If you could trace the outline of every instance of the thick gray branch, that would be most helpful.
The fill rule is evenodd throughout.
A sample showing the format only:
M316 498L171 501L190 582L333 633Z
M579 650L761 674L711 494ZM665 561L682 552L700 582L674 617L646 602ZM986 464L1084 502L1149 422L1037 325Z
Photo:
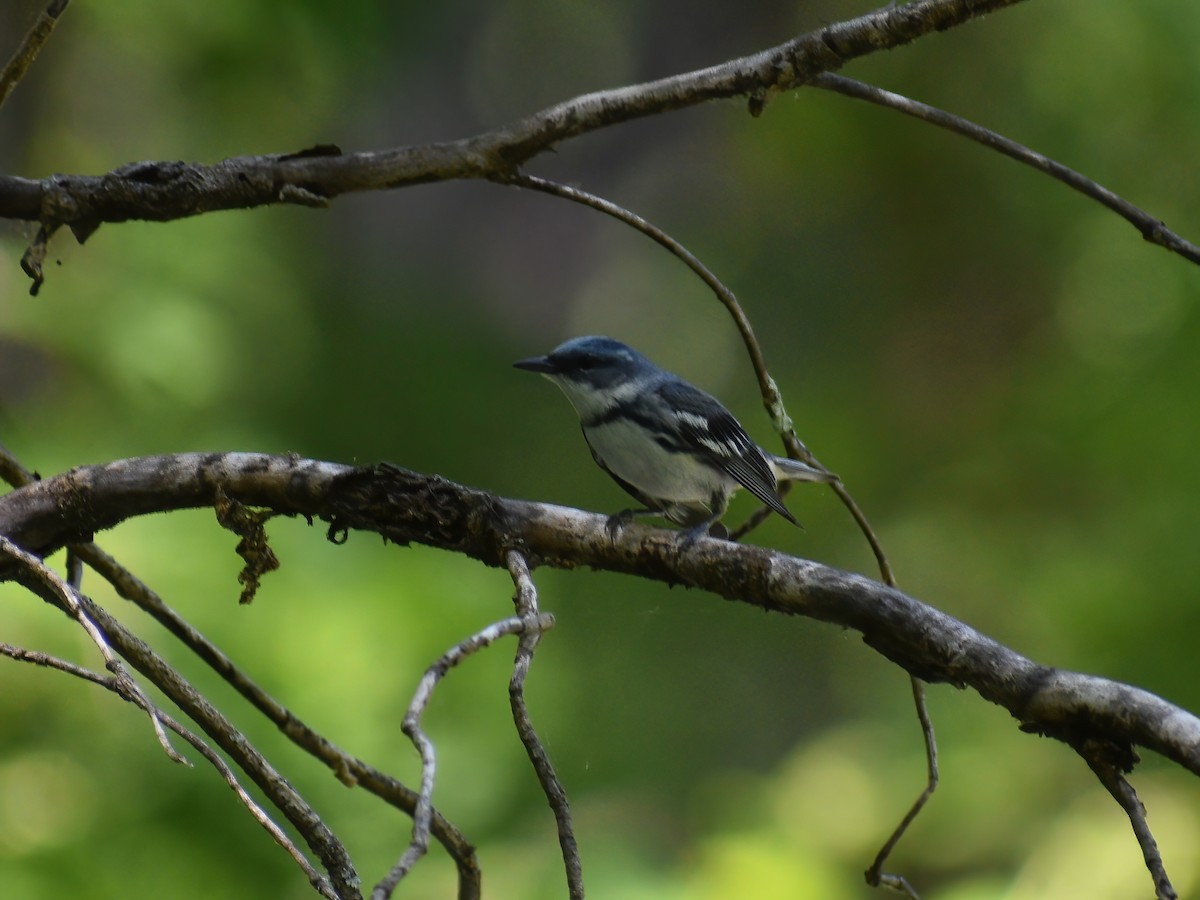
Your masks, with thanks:
M565 567L586 566L700 588L730 599L781 612L809 617L860 631L865 642L918 678L973 688L986 699L1007 709L1026 728L1075 743L1085 739L1149 748L1200 775L1200 719L1143 689L1105 679L1039 665L924 603L867 578L762 548L706 539L682 552L674 532L632 526L610 541L603 516L545 504L504 498L392 466L357 468L291 457L230 453L148 457L83 468L27 486L0 498L0 532L27 550L44 555L133 516L212 504L218 487L236 501L326 520L332 535L350 529L372 530L399 544L420 543L464 554L501 568L507 548L518 548L535 564ZM11 569L0 569L0 579L11 576Z
M396 188L425 182L469 178L507 179L525 161L567 139L614 124L722 98L751 97L755 111L774 93L800 86L818 73L832 70L857 57L906 44L926 34L950 28L1021 0L916 0L813 31L774 48L708 68L638 85L593 93L567 101L491 131L461 140L373 152L344 153L329 145L297 153L236 157L211 165L176 162L137 162L100 176L56 175L38 180L0 175L0 217L36 221L51 230L66 224L82 240L102 223L137 219L166 221L213 211L281 203L321 205L346 192Z

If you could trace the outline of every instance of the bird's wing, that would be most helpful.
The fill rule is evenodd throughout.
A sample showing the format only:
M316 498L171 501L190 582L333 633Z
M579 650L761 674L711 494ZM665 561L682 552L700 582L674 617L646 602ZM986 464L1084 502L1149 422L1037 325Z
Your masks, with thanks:
M668 406L680 414L680 430L689 445L688 450L704 457L724 470L753 495L789 521L795 523L795 519L779 498L774 474L765 455L732 414L710 395L685 382L666 382L656 390Z

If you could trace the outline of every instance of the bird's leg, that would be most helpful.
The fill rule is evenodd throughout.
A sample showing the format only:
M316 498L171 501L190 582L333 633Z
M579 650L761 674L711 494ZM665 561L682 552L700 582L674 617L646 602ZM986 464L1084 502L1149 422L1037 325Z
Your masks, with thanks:
M680 533L680 547L685 550L690 548L699 538L707 536L722 540L728 539L728 531L724 525L718 521L718 516L713 516L695 525Z
M718 491L713 493L706 510L711 513L702 520L693 525L683 532L680 541L681 549L689 549L700 537L709 536L721 540L727 540L729 532L720 521L728 506L730 494Z

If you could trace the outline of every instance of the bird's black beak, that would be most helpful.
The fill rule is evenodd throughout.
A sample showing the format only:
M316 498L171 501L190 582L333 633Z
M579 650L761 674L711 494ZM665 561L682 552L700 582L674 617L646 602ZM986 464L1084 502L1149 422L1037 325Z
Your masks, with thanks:
M553 374L558 372L558 367L550 360L549 356L540 356L519 360L512 365L516 368L546 374Z

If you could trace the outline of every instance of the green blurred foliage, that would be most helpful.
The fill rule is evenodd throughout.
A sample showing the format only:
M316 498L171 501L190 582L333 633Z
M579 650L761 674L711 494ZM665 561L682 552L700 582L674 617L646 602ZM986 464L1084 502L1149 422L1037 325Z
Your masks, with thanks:
M1192 662L1200 608L1193 600L1200 271L1148 244L1120 220L1041 175L923 124L818 91L780 96L758 120L733 101L675 113L574 140L529 167L623 202L685 242L743 299L803 438L847 483L875 523L904 588L1042 662L1124 679L1200 709ZM771 436L733 327L702 285L653 243L584 209L479 183L340 198L328 212L283 208L103 228L82 247L56 237L44 292L32 300L16 262L33 229L6 224L0 280L0 439L43 474L140 453L243 448L366 463L384 459L507 494L612 512L624 498L591 464L565 400L508 364L581 332L612 332L724 397L765 444ZM542 603L558 617L529 678L530 708L571 794L592 895L623 898L866 897L860 874L921 785L924 762L905 677L847 633L609 574L539 571ZM713 64L865 9L846 2L759 5L656 3L157 3L75 3L1 116L0 165L17 175L104 171L136 159L205 159L335 142L354 150L463 136L579 93ZM439 652L510 609L508 576L451 556L357 536L338 548L300 521L270 524L281 563L250 608L238 608L234 540L202 512L130 523L99 539L308 723L348 750L411 781L418 766L398 727L417 678ZM142 716L95 688L12 662L0 664L0 882L11 897L310 897L303 879L203 764L185 771L162 756ZM970 117L1080 169L1196 240L1200 7L1180 0L1153 0L1097 13L1086 5L1029 4L848 67L846 72ZM974 900L1149 895L1150 887L1125 818L1063 746L1022 735L1003 711L941 685L929 694L942 745L943 787L893 860L931 898ZM562 897L553 825L507 719L508 644L467 661L440 687L426 721L441 756L436 802L479 847L488 897ZM369 882L399 855L411 824L300 755L158 629L88 578L86 583L221 704L344 837ZM1187 897L1200 879L1200 791L1192 778L1151 757L1135 776L1177 888ZM864 542L828 493L805 488L790 498L807 531L770 521L756 541L874 575ZM77 628L5 585L3 640L101 666ZM435 849L399 895L451 897L453 868ZM0 7L0 53L7 54L39 8L26 0Z

